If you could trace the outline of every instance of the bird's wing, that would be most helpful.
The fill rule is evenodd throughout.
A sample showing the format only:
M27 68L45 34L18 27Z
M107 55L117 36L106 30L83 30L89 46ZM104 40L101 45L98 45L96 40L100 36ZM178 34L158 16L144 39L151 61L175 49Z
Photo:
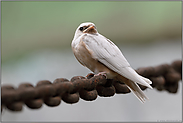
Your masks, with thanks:
M140 77L139 76L130 66L130 65L123 55L122 53L116 45L108 39L103 36L99 34L97 35L86 34L82 36L81 39L86 45L87 49L91 52L93 56L92 57L96 59L105 65L112 70L125 77L129 79L134 82L136 82L138 83L149 87L150 85Z

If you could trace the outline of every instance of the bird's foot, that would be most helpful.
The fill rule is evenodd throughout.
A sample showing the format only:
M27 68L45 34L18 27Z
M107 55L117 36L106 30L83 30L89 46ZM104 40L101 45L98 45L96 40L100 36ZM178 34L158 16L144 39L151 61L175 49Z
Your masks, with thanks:
M98 72L100 73L93 75L96 76L103 75L106 79L107 77L106 72Z

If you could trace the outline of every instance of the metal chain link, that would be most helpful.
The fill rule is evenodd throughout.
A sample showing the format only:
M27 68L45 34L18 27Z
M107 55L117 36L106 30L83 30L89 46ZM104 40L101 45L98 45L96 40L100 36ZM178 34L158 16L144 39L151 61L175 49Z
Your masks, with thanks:
M4 106L5 107L13 111L21 111L24 104L28 106L29 108L33 109L37 109L41 107L44 103L48 106L52 107L57 106L61 103L61 99L65 102L70 104L78 102L80 98L87 101L91 101L96 99L98 95L103 97L107 97L112 96L116 93L119 94L125 94L130 92L126 85L120 82L111 79L107 79L101 75L95 76L91 73L85 77L81 76L77 76L73 77L70 81L64 78L58 78L53 81L53 83L47 80L39 81L35 87L29 83L24 83L20 84L18 88L16 88L11 85L3 85L1 88L1 112ZM178 83L182 78L182 60L177 60L169 64L163 64L158 66L152 67L145 67L135 70L141 75L152 80L152 87L153 87L160 91L165 90L171 93L176 93L178 88ZM147 88L145 86L139 85L142 90L144 90Z

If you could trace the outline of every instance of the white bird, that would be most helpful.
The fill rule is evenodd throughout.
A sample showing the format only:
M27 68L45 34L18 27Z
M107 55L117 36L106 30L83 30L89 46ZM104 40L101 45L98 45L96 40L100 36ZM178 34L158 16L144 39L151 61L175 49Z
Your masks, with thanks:
M145 86L152 89L153 88L149 85L153 83L148 79L141 76L132 68L119 49L114 43L105 37L98 33L95 24L94 24L90 22L86 22L81 24L80 25L76 30L74 37L71 44L73 52L77 60L84 66L88 68L96 74L104 74L109 79L114 79L114 78L120 81L125 83L129 89L133 92L142 103L144 103L148 98L139 87L137 83Z

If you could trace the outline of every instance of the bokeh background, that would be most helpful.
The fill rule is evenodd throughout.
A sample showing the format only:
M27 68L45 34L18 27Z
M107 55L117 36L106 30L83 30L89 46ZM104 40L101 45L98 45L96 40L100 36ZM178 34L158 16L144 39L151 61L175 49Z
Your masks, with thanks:
M39 2L1 1L1 50L2 72L1 84L11 84L16 87L23 82L31 82L34 86L40 80L48 80L53 81L57 78L65 78L70 79L74 76L80 75L84 76L91 72L79 64L77 60L75 59L70 46L76 29L81 22L93 22L97 26L98 32L110 39L119 47L133 68L135 69L148 66L155 66L161 64L168 63L181 58L181 50L182 14L181 12L182 8L181 1L157 1L153 2L147 1L140 2L124 1L109 2L103 1L86 2L82 1L70 2L59 1L51 2ZM57 122L66 121L117 121L121 122L134 121L143 122L154 121L182 121L182 84L180 81L177 94L171 94L165 91L150 90L148 89L143 92L151 99L147 103L143 104L132 94L117 94L112 97L104 98L98 97L96 101L88 102L81 99L77 104L67 104L63 102L58 107L49 107L44 105L39 109L35 110L29 109L25 105L22 112L12 112L8 110L4 110L1 117L3 121L20 121L29 122L40 121L44 122L49 121Z

